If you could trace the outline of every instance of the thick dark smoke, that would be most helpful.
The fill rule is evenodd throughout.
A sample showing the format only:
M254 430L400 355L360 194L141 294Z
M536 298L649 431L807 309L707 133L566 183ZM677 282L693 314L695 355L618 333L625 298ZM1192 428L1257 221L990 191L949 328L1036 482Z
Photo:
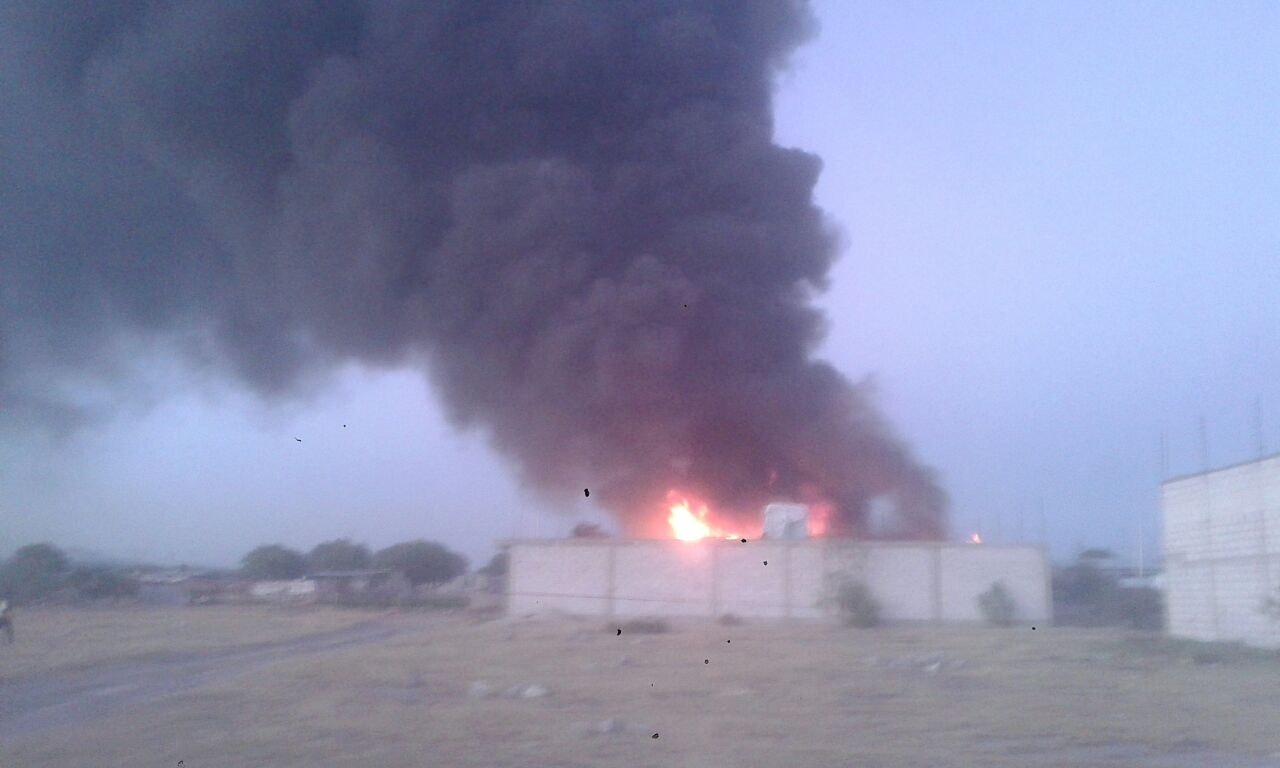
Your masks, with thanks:
M0 394L7 423L72 428L94 414L81 395L87 382L128 393L138 349L181 349L198 370L228 373L266 396L288 396L342 363L424 366L457 425L484 427L535 488L589 488L634 532L648 531L671 487L702 496L716 510L754 516L760 503L775 497L826 499L838 509L836 529L862 534L870 498L896 495L904 535L940 535L944 498L930 475L889 432L866 393L811 355L824 329L811 297L822 288L837 249L812 194L820 160L772 142L772 75L813 27L807 8L795 2L427 2L57 3L41 0L0 8Z

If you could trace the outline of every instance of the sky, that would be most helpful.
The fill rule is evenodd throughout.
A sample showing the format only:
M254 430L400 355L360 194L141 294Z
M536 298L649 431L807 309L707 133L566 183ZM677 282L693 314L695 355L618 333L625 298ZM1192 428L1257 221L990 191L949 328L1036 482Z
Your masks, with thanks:
M1129 561L1158 551L1160 479L1280 449L1280 153L1280 8L1265 5L817 3L820 34L794 54L776 89L776 141L822 157L817 199L844 240L844 252L819 303L827 314L828 334L818 353L851 378L873 377L882 409L923 461L936 468L951 501L951 530L957 539L979 530L987 542L1047 540L1058 559L1085 545L1113 548ZM414 537L441 540L482 564L502 537L562 535L581 519L608 523L606 514L578 491L551 498L522 491L514 467L493 451L483 431L456 432L419 372L348 367L323 389L288 403L264 404L233 385L171 370L157 357L158 395L117 412L108 423L67 437L7 434L0 446L0 551L37 539L122 557L229 566L254 545L278 542L303 549L345 535L377 547Z

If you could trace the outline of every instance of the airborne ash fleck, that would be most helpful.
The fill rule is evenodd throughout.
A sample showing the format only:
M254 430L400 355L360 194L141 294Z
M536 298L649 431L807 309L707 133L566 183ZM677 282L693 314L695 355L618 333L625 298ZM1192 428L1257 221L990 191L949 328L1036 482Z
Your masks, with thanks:
M771 88L774 73L814 28L807 7L794 2L120 3L85 6L44 1L0 7L0 141L5 171L0 196L0 391L10 427L75 429L93 416L71 386L104 383L124 398L137 393L131 369L138 344L179 348L198 369L221 371L267 397L289 397L343 363L422 366L458 427L484 427L533 488L567 491L587 476L630 533L647 533L669 488L697 494L718 511L751 514L770 498L827 499L837 508L833 531L862 533L870 498L896 494L906 536L937 536L944 531L944 498L931 475L890 432L865 390L811 355L824 329L811 297L824 286L837 244L812 196L819 160L772 142Z

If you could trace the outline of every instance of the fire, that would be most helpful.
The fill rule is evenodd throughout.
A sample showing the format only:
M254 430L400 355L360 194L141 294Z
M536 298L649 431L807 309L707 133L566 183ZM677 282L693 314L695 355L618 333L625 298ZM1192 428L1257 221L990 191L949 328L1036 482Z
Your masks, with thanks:
M684 541L695 541L714 536L729 539L738 539L738 535L725 532L709 524L706 519L708 512L706 505L699 505L696 514L687 499L681 497L677 502L672 494L668 520L674 538Z
M809 537L824 537L827 533L830 519L834 510L831 505L823 502L809 504L809 511L807 524Z
M969 541L974 544L981 544L982 540L980 536L977 532L973 532L969 538Z

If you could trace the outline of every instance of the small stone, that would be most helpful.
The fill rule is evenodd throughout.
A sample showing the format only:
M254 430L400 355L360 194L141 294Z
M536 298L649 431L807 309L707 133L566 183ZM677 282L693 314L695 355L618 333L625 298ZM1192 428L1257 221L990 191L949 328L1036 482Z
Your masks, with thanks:
M527 699L544 697L549 694L549 690L543 686L535 684L525 686L519 697Z

